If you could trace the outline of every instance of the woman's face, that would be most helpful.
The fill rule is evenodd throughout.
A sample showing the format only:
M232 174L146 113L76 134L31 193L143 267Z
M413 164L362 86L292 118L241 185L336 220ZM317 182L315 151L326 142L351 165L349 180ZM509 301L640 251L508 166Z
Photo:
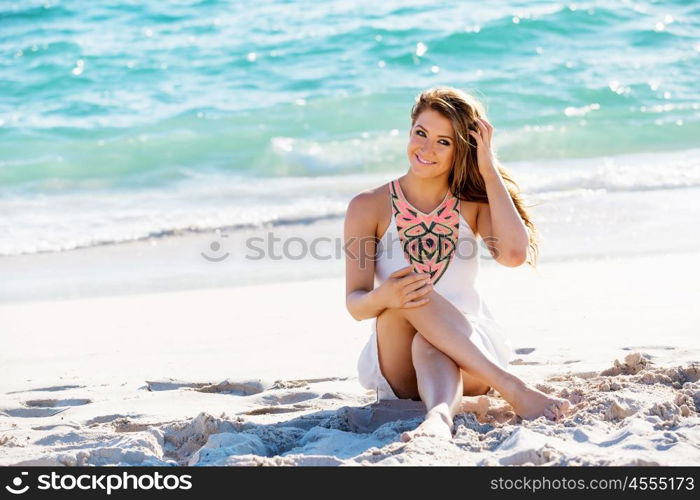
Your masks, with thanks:
M438 112L432 109L426 109L418 115L414 124L410 131L410 136L407 151L408 157L412 172L421 177L430 177L442 175L451 169L455 146L454 131L450 120Z

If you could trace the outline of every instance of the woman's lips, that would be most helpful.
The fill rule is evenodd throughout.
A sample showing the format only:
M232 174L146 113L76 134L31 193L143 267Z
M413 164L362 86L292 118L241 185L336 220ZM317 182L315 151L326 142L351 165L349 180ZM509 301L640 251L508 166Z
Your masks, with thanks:
M428 165L437 163L435 162L429 162L425 161L417 154L415 155L419 163Z

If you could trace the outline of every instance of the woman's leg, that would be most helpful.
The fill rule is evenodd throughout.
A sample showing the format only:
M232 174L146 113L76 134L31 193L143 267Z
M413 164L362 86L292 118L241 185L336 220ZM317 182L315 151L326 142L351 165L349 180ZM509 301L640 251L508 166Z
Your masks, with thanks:
M415 369L412 360L411 347L413 339L416 334L416 330L403 316L398 309L389 308L383 311L377 318L376 330L377 334L378 354L380 369L396 396L402 399L418 399L419 395L417 386Z
M403 399L422 400L418 388L417 376L412 349L417 331L403 316L399 310L390 308L384 311L378 316L376 325L379 362L382 373L396 395ZM485 394L490 389L488 385L464 371L460 369L464 396L472 396ZM430 373L428 370L423 373Z
M413 338L412 347L412 358L416 374L418 391L427 411L425 419L416 429L403 433L401 437L402 441L408 441L414 437L426 435L436 435L448 438L452 438L453 417L460 409L463 392L462 371L451 359L428 342L421 334L417 333Z
M478 396L487 394L491 388L491 387L475 377L464 371L460 369L462 379L463 387L463 396Z
M427 295L431 300L424 305L413 308L393 310L395 315L399 314L404 318L431 344L448 356L463 370L484 383L494 387L513 407L516 413L525 419L536 418L543 415L551 419L556 419L566 414L570 403L563 399L551 397L531 387L516 376L505 370L483 353L470 339L473 330L465 316L449 301L434 290Z
M407 441L415 437L423 435L436 435L451 438L454 416L463 410L462 401L462 396L474 396L486 394L490 387L462 370L445 354L427 341L421 334L417 333L413 338L412 347L412 358L416 374L418 391L421 399L424 403L427 411L425 419L415 430L404 432L401 437L402 441ZM477 409L484 410L483 404L472 403L470 411Z

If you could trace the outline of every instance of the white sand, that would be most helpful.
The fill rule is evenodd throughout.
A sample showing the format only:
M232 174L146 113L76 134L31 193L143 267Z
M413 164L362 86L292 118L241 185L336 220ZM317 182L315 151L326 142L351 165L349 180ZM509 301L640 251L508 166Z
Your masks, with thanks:
M369 322L355 322L345 310L343 278L236 288L2 305L0 311L3 342L0 358L0 465L59 464L193 464L358 465L362 464L599 465L700 465L700 399L697 301L700 291L696 253L607 260L549 263L534 272L526 268L484 267L479 288L519 352L511 370L543 390L570 399L576 411L562 422L517 421L497 393L465 400L467 411L456 418L452 442L424 436L403 444L399 434L418 425L424 412L421 402L402 401L375 403L375 395L357 384L355 361L369 333Z

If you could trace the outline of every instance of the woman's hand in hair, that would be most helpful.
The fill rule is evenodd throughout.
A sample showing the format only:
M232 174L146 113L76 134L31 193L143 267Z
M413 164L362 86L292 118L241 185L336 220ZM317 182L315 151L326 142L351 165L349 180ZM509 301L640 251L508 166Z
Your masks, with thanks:
M484 118L477 118L476 122L479 132L471 130L469 132L476 142L477 150L477 160L480 173L484 177L498 173L495 164L495 159L493 153L491 144L494 127Z

